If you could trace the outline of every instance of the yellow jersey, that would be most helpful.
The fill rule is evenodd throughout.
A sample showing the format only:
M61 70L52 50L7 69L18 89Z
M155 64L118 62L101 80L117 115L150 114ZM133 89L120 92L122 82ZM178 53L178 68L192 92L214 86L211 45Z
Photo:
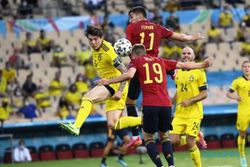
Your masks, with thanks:
M81 93L77 92L72 92L68 91L65 96L66 101L70 104L73 105L80 105L81 103Z
M8 119L10 114L12 111L11 107L7 106L8 107L2 107L1 105L0 110L0 120L7 120Z
M6 93L7 87L7 81L3 75L0 79L0 93Z
M233 19L233 17L231 13L226 13L222 12L219 17L220 21L220 25L223 26L230 26Z
M220 36L221 32L221 30L219 29L210 29L208 32L208 37L215 37Z
M39 107L49 107L51 106L50 95L48 92L37 92L35 95L35 99L38 106Z
M194 70L177 70L176 73L174 80L175 80L176 88L176 110L175 115L176 117L187 118L195 118L202 119L203 117L203 106L201 101L195 103L191 105L186 107L181 107L183 106L179 105L182 101L186 100L198 95L202 90L207 90L207 81L205 71L202 69L196 69Z
M75 81L76 88L77 86L77 91L82 94L82 93L86 93L89 89L89 86L87 82L81 81L77 81L76 83Z
M44 46L50 45L49 44L51 40L50 39L45 37L46 38L42 38L40 36L37 40L37 42L43 45Z
M112 78L121 75L121 72L116 68L117 64L116 63L118 59L120 59L115 52L111 44L111 43L108 42L104 40L101 46L98 50L93 50L93 54L92 52L93 58L93 64L100 78Z
M8 69L4 68L6 69L3 69L3 75L7 81L7 82L16 78L17 74L15 69L12 68Z
M241 76L232 81L232 85L230 89L237 92L238 96L242 97L241 98L241 102L238 103L238 114L240 114L250 116L250 80L249 80L243 76Z
M65 86L61 81L53 80L50 82L49 89L49 94L52 96L61 96L63 92L63 90L65 87Z

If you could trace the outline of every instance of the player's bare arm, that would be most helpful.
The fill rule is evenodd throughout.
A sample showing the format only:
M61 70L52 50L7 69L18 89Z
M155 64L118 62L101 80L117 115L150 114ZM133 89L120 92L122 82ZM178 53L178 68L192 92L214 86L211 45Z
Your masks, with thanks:
M207 96L207 90L202 90L197 96L191 97L193 98L187 99L185 100L180 103L181 106L186 107L200 101L204 100Z
M195 41L196 40L204 39L204 37L200 34L202 33L197 33L193 35L189 35L177 33L174 32L172 36L171 35L171 39L177 40L183 42Z
M128 71L117 77L110 79L105 79L97 80L96 83L98 85L106 85L114 83L118 83L120 82L129 80L134 77L134 76L136 72L136 68L129 68Z
M171 101L173 105L174 104L176 103L176 98L177 94L175 93L176 94L172 97Z
M231 99L235 100L239 102L241 101L241 97L239 96L238 95L234 90L230 89L227 93L227 97Z
M179 62L176 64L176 68L179 69L194 69L207 68L211 66L212 66L213 60L214 59L208 58L206 59L202 62L201 63L189 62Z

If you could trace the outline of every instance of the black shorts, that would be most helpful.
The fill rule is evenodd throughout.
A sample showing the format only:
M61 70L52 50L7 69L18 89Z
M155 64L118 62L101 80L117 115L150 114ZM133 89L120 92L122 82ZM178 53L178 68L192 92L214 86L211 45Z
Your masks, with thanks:
M110 93L112 97L115 93L115 90L111 87L109 85L104 85L104 87L106 87L106 88Z
M133 100L139 99L138 98L139 96L141 91L139 81L136 75L130 80L128 94L128 97Z
M152 134L158 131L163 132L167 132L168 130L172 130L172 123L171 125L172 120L172 116L171 107L159 106L143 106L143 111L142 109L143 115L143 126L142 124L143 130L147 133L148 133Z

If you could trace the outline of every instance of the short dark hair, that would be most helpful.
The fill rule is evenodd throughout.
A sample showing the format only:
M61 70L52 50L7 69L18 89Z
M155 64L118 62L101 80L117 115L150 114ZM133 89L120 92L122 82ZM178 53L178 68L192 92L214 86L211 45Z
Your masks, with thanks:
M93 26L87 26L87 30L86 30L85 34L88 38L88 35L91 35L101 37L103 36L103 30L101 28Z
M145 55L146 53L146 49L144 45L140 44L137 44L133 45L132 49L131 54L140 55Z
M244 62L243 60L242 66L247 63L250 63L250 61L249 60L245 60Z
M129 16L131 12L132 14L132 12L135 13L141 13L146 19L147 14L146 9L142 6L136 6L132 8L128 13Z

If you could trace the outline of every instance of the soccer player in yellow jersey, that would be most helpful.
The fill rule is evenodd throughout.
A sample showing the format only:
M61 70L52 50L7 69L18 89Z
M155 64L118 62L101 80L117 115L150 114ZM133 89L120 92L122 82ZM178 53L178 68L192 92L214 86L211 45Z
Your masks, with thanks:
M203 117L203 107L201 101L207 97L207 84L206 75L203 69L186 70L178 69L175 74L174 78L176 86L176 93L173 99L173 102L176 103L176 109L174 118L172 124L174 129L170 133L171 142L176 145L180 144L181 135L187 135L186 140L189 151L192 158L196 167L200 167L202 166L201 162L201 158L199 149L196 144L196 138L198 135L200 128L200 124ZM189 47L185 47L182 51L182 55L181 57L182 61L187 62L191 62L195 60L195 55L193 49Z
M106 108L106 112L108 128L113 130L116 123L119 119L125 107L125 103L127 95L128 89L128 84L125 80L124 82L102 86L96 86L89 91L83 96L80 108L75 121L74 124L68 123L70 124L61 124L63 128L74 134L79 136L80 128L85 121L89 114L90 114L93 103L105 100ZM103 31L96 27L92 26L88 26L86 33L87 38L90 45L92 49L93 64L97 72L101 78L105 78L109 79L120 75L126 71L126 67L122 62L120 57L116 54L111 44L103 39Z
M238 107L237 120L236 127L239 131L239 135L237 140L239 153L240 155L240 161L241 167L247 167L247 164L245 154L245 147L247 130L249 126L250 120L250 61L245 61L242 63L242 67L243 75L233 80L232 85L228 92L227 93L227 97L231 99L236 100L238 103Z

